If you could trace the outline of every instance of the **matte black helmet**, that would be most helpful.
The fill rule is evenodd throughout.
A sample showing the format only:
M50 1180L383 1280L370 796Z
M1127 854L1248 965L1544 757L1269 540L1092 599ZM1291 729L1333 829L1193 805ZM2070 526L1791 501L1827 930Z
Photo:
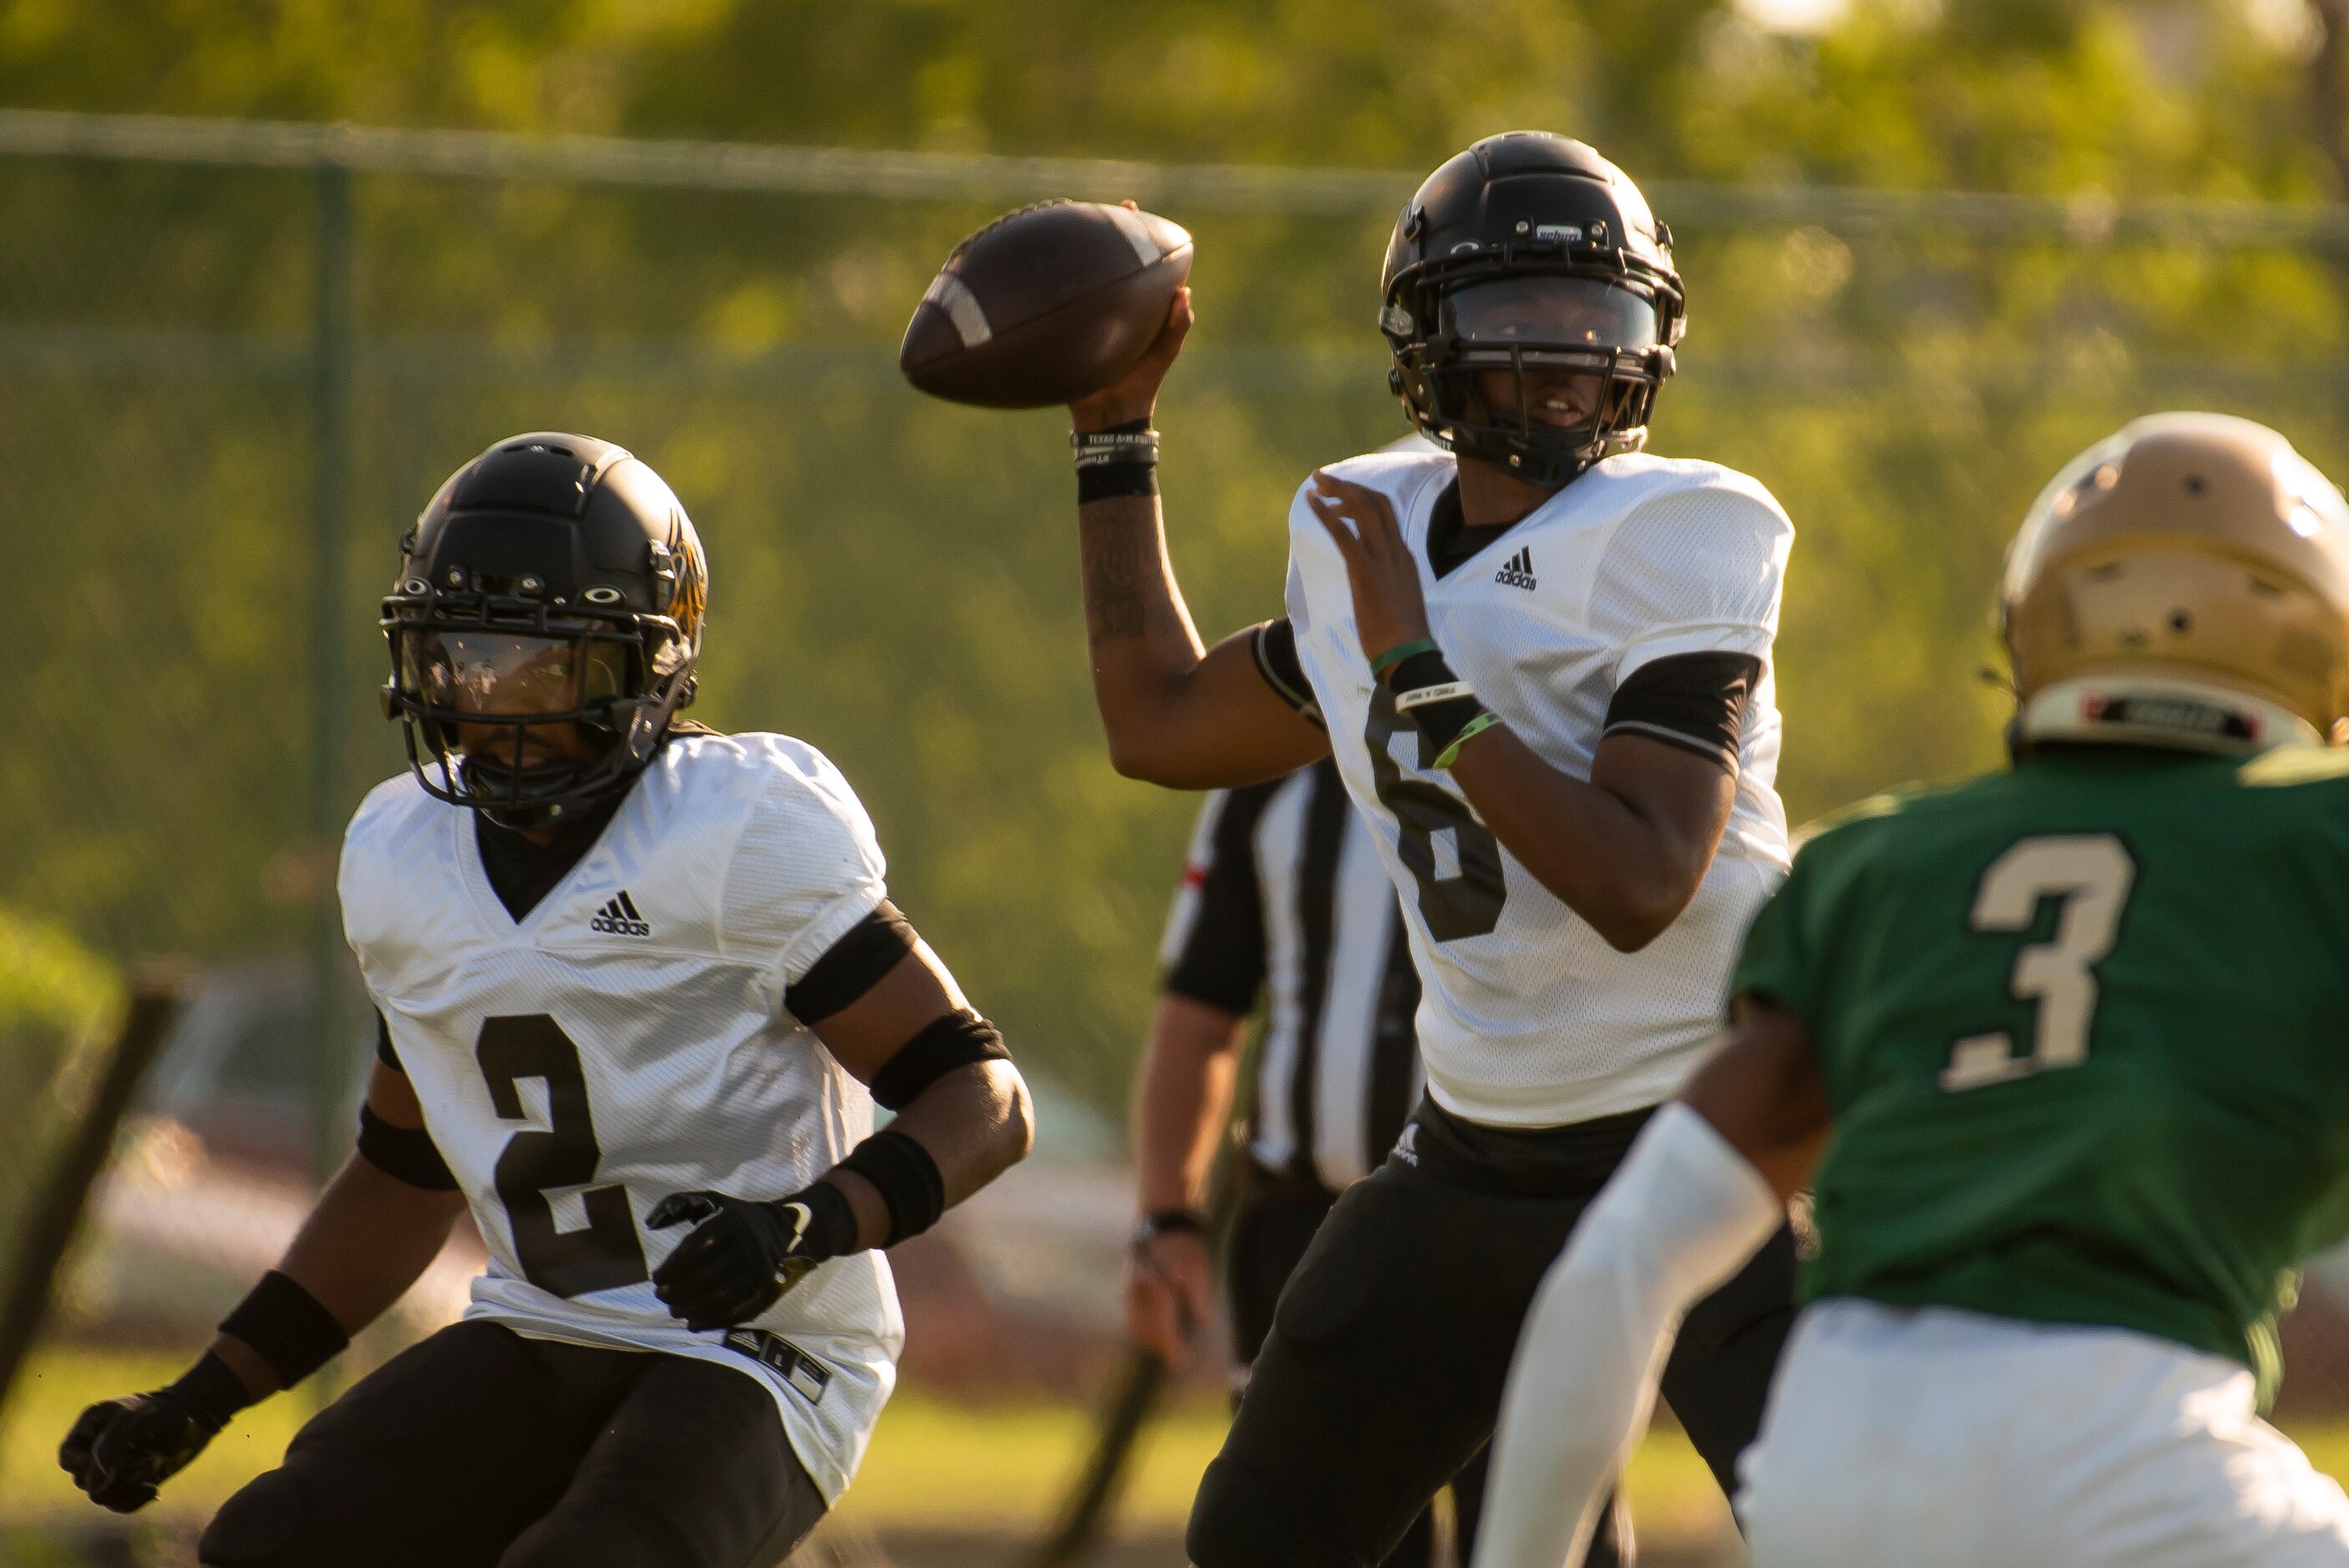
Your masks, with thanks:
M1546 132L1518 131L1483 139L1444 163L1426 180L1398 218L1384 264L1381 324L1395 357L1390 382L1415 428L1435 442L1543 485L1562 485L1601 459L1643 446L1651 412L1684 328L1684 294L1670 253L1671 237L1630 177L1587 145ZM1515 375L1517 396L1513 409L1488 399L1478 378L1488 371ZM1556 403L1547 419L1527 395L1528 377Z
M707 599L706 561L697 534L674 493L651 468L616 445L575 434L534 433L500 442L450 477L401 542L399 576L380 609L393 674L383 693L386 715L402 722L410 766L428 792L516 827L545 826L578 805L620 791L654 756L674 716L692 699ZM582 761L574 746L550 746L549 729L574 724L600 748ZM457 725L497 738L462 748ZM551 749L561 760L535 760L533 752Z

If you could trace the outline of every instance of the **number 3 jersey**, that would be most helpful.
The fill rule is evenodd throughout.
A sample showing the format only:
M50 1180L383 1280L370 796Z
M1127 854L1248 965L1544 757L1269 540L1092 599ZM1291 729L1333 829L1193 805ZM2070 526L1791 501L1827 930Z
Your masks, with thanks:
M787 1196L828 1170L872 1130L870 1096L784 1008L785 990L884 898L884 860L867 817L842 773L812 748L780 735L676 736L639 777L593 848L519 923L497 898L481 862L471 810L432 799L407 775L375 789L347 830L339 879L347 936L440 1151L460 1184L491 1259L466 1314L537 1338L679 1355L737 1368L770 1387L794 1449L829 1499L845 1488L893 1383L903 1327L886 1261L875 1251L827 1262L751 1325L693 1334L657 1299L647 1275L691 1228L646 1229L643 1218L665 1195L705 1188L754 1200Z
M1599 463L1441 576L1430 566L1429 532L1457 470L1450 454L1396 450L1348 460L1330 471L1388 496L1421 574L1432 634L1453 669L1519 738L1555 768L1588 779L1619 687L1651 663L1682 655L1744 655L1761 663L1739 724L1734 805L1717 855L1688 909L1640 952L1619 954L1497 842L1371 673L1356 630L1347 565L1300 490L1292 509L1288 607L1299 658L1328 728L1337 762L1396 882L1423 993L1416 1023L1429 1094L1449 1112L1500 1128L1555 1126L1651 1106L1671 1096L1718 1030L1725 975L1749 919L1784 873L1787 854L1784 812L1773 789L1781 733L1767 665L1793 526L1758 482L1714 464L1629 454Z
M1815 1185L1819 1254L1806 1268L1806 1297L1854 1295L1901 1307L1940 1305L2026 1320L2125 1327L2249 1364L2271 1388L2277 1370L2273 1323L2300 1263L2349 1222L2349 749L2284 748L2249 761L2120 747L2046 748L2013 769L1959 786L1870 800L1811 839L1754 927L1734 975L1736 988L1771 996L1808 1026L1836 1121Z

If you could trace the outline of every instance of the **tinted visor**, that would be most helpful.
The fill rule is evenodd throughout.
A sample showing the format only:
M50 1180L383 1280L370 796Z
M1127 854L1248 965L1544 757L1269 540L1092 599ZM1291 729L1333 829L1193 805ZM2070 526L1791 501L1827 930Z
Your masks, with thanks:
M558 638L521 635L490 630L452 630L403 627L396 634L398 679L402 695L428 708L460 715L504 717L564 717L586 713L625 694L627 656L625 645L591 637Z
M1644 350L1661 342L1655 311L1650 301L1626 289L1588 278L1532 275L1465 285L1443 296L1440 305L1440 329L1471 350Z

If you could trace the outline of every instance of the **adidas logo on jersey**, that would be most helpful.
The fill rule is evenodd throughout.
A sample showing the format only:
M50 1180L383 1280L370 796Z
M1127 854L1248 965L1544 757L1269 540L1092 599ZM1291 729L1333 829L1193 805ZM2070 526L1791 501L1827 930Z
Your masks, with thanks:
M642 937L648 937L651 934L650 926L643 918L627 892L623 891L606 903L590 922L591 930L604 934Z
M1530 556L1530 547L1526 546L1513 555L1496 573L1495 580L1499 583L1533 591L1537 586Z

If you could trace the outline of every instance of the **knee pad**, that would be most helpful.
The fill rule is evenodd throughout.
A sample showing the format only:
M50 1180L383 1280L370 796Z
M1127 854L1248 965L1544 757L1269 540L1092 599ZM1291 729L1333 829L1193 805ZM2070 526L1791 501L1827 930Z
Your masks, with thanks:
M282 1469L262 1474L233 1495L220 1510L200 1538L197 1555L205 1568L306 1568L309 1561L298 1549L306 1512L305 1492L300 1482Z

